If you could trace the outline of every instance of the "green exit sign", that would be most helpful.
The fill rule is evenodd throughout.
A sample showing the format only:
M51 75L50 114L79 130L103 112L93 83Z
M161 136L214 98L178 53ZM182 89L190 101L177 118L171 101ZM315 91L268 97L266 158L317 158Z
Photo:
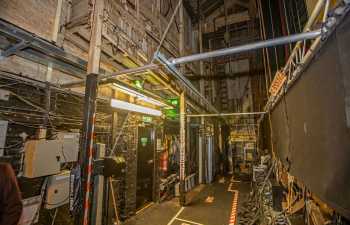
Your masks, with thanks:
M152 117L148 116L143 116L142 121L143 119L143 122L147 123L151 123L152 121Z
M180 105L179 104L179 99L177 98L170 98L172 99L168 99L168 101L171 105L176 106Z

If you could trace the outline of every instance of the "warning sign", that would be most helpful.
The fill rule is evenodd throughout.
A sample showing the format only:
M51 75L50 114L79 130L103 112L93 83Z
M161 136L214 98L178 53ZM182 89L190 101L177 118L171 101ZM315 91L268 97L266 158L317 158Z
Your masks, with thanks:
M276 96L279 92L286 80L287 76L281 71L277 71L277 72L270 87L269 92L271 96Z

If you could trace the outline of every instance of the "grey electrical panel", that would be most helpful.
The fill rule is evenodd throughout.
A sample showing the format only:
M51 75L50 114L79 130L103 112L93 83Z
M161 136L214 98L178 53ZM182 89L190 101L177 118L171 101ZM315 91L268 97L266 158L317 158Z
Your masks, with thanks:
M4 154L4 149L6 141L7 129L8 125L8 121L0 120L0 156L3 156Z
M72 162L73 162L77 161L78 157L79 149L79 142L80 134L78 133L64 132L62 132L58 134L58 141L59 139L61 143L60 159L61 163Z
M48 180L46 192L45 205L44 205L46 209L52 209L69 203L69 199L70 177L70 171L66 170L67 171L63 171L59 174L48 177Z
M42 199L41 195L37 195L39 196L36 196L28 198L22 200L23 205L23 209L19 225L30 225L34 224L38 222L40 209L41 207Z
M62 146L60 140L30 140L25 143L24 149L25 153L24 164L24 177L33 178L39 177L56 174L60 173L60 164L61 150Z

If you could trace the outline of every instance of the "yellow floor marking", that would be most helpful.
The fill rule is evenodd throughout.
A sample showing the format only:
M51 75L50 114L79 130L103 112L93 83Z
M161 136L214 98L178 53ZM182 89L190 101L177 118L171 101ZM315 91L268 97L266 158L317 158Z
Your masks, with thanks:
M181 212L186 208L182 207L180 209L169 222L167 225L171 225L181 213Z
M189 223L188 225L205 225L203 224L192 221L179 218L176 218L176 220L184 222Z

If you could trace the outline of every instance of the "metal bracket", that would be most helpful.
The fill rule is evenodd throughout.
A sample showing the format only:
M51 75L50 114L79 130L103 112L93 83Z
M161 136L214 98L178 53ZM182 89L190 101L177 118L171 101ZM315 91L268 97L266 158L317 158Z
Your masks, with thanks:
M0 53L0 61L5 59L5 58L15 54L19 51L20 51L30 46L31 44L31 43L26 41L22 41L10 47L6 50Z

